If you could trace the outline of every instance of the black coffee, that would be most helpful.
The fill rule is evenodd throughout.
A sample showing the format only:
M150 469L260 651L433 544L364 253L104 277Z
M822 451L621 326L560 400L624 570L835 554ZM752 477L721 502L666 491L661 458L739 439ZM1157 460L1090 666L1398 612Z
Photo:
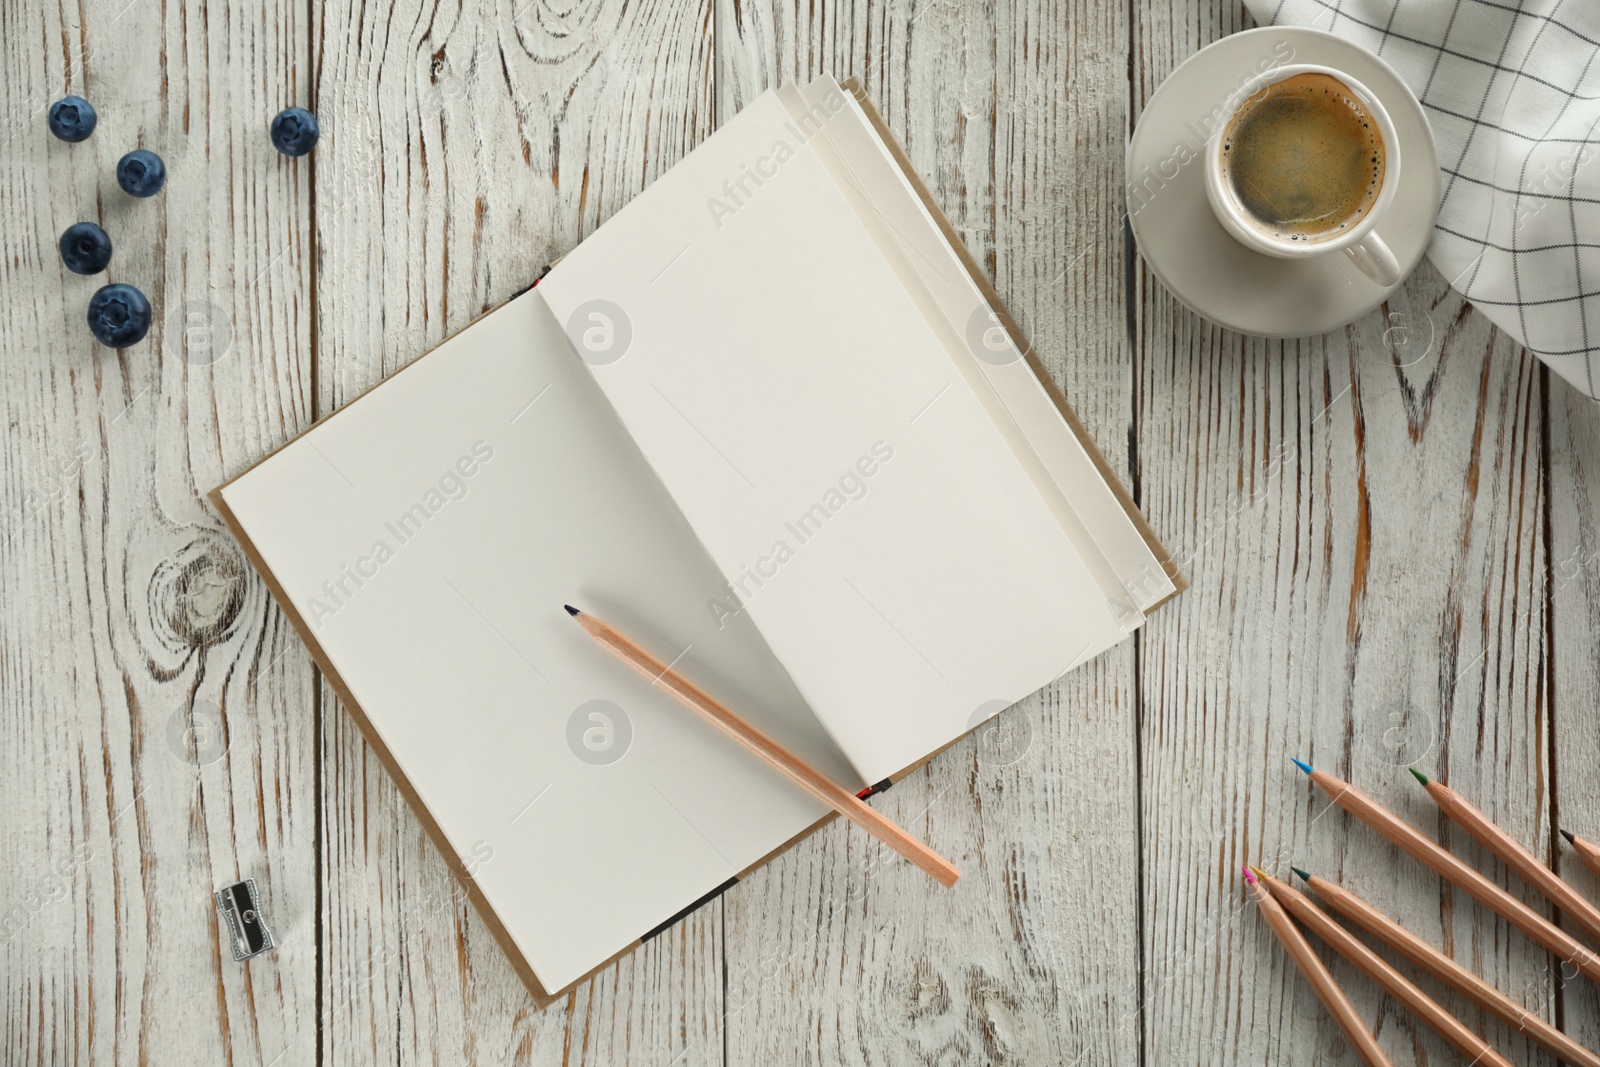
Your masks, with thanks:
M1222 140L1222 164L1227 183L1238 203L1264 233L1283 239L1313 241L1331 239L1355 224L1372 208L1383 182L1385 163L1384 141L1373 117L1343 83L1323 73L1302 73L1270 86L1246 102L1231 120Z

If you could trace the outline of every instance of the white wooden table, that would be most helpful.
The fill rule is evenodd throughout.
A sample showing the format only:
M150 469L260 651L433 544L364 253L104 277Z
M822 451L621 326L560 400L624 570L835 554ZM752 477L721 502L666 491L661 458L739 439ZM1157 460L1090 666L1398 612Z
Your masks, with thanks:
M1288 758L1301 755L1351 778L1541 908L1523 886L1440 820L1404 766L1441 775L1593 895L1600 886L1554 843L1557 825L1599 837L1600 413L1467 307L1426 263L1385 310L1323 338L1271 344L1220 331L1175 304L1132 253L1122 225L1123 145L1143 103L1178 61L1247 23L1236 0L791 2L777 11L749 0L507 0L210 4L197 0L46 0L0 8L0 346L4 439L0 460L0 1061L9 1064L1149 1064L1349 1064L1355 1059L1242 898L1238 864L1298 865L1344 882L1597 1046L1600 1003L1526 940L1310 794ZM1014 762L960 744L877 802L967 872L952 894L902 865L877 863L863 836L833 825L549 1010L539 1013L202 494L525 285L763 87L824 71L860 77L1194 584L1127 644L1006 714ZM55 240L79 218L100 219L118 243L110 277L144 287L159 315L148 340L119 354L94 345L82 321L94 280L61 269ZM210 893L241 874L259 879L281 948L244 966L225 956ZM1398 1063L1454 1063L1455 1053L1343 966L1336 969ZM319 113L325 138L309 158L282 160L265 136L271 114L295 102ZM133 202L114 186L115 159L138 144L164 154L172 175L161 197ZM100 129L82 146L49 137L42 109L67 90L99 106ZM1550 1063L1516 1035L1451 1001L1517 1062Z

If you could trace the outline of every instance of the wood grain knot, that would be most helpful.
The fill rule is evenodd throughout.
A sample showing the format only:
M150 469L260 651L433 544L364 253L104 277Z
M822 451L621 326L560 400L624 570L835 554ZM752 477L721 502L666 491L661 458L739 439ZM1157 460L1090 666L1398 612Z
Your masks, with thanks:
M149 589L151 615L161 642L177 650L200 650L225 642L240 614L247 590L245 561L234 543L220 533L205 531L159 565L152 576Z
M950 1012L952 1004L950 993L943 978L931 963L924 960L916 963L913 973L902 986L900 993L900 1010L902 1018L909 1024L928 1017L943 1016Z

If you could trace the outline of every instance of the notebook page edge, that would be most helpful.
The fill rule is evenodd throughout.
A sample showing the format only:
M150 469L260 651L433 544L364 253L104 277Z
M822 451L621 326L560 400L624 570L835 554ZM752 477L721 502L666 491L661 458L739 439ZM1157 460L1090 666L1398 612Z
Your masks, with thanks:
M959 236L857 79L850 77L841 84L871 130L873 141L892 165L907 197L912 199L955 266L962 272L1009 336L1029 371L1027 386L1061 418L1084 462L1080 469L1064 473L1074 484L1103 497L1095 515L1117 519L1116 541L1122 546L1136 545L1141 551L1114 566L1122 585L1146 614L1188 587L1187 580L1155 532L1050 375L1030 343ZM1099 553L1109 559L1104 547L1104 537L1090 534ZM1079 510L1070 493L1058 480L1058 490L1075 510ZM809 84L833 79L823 74ZM1019 424L1023 436L1032 436ZM1123 536L1135 534L1133 542ZM1030 439L1030 447L1040 447Z
M1142 614L1100 541L1091 534L1074 499L1059 486L1059 475L1042 454L1005 395L1021 388L1038 390L1032 375L1018 368L983 368L954 342L952 328L939 297L907 254L906 244L934 239L936 254L944 249L932 222L920 205L917 225L927 227L924 234L907 234L884 214L883 199L888 194L875 173L861 174L870 161L851 151L850 133L883 146L858 105L845 112L859 123L854 131L839 128L844 115L836 115L822 127L814 147L864 228L873 235L879 251L944 348L957 372L961 375L1060 527L1085 565L1126 634L1142 622ZM778 90L793 119L821 104L820 94L838 93L850 104L859 104L829 75L820 75L801 89L790 83ZM966 276L953 256L933 261L923 248L914 248L935 272L941 272L950 285L967 281ZM968 294L975 309L982 305L975 290ZM890 178L903 188L905 179L895 170ZM1007 369L1018 372L996 380ZM916 204L910 199L900 206Z

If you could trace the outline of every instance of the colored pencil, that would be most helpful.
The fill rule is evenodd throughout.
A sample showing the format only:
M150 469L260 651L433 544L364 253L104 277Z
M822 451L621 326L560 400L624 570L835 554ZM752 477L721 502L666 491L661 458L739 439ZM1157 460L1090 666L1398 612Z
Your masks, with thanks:
M1600 876L1600 846L1577 837L1569 831L1563 829L1559 831L1577 853L1582 861L1596 874Z
M1412 769L1413 774L1444 813L1578 924L1592 938L1600 939L1600 910L1563 881L1518 842L1488 819L1483 813L1446 785Z
M1335 912L1364 929L1398 953L1481 1007L1502 1019L1573 1067L1600 1067L1600 1057L1575 1041L1430 944L1381 913L1348 889L1294 868L1294 872L1317 894L1324 908Z
M1266 886L1287 911L1379 985L1442 1035L1474 1064L1482 1064L1488 1067L1512 1067L1494 1049L1359 940L1330 918L1307 898L1288 885L1256 869L1256 878Z
M1570 964L1592 981L1600 983L1600 962L1591 951L1563 930L1536 913L1461 860L1347 783L1296 759L1296 765L1339 806L1448 881L1494 911L1557 957Z
M565 609L595 641L754 753L815 797L882 841L944 886L952 886L960 876L959 869L870 806L711 696L647 651L605 623L569 605Z
M1246 866L1244 873L1247 884L1270 928L1349 1040L1371 1067L1392 1067L1391 1063L1326 967L1267 887Z

